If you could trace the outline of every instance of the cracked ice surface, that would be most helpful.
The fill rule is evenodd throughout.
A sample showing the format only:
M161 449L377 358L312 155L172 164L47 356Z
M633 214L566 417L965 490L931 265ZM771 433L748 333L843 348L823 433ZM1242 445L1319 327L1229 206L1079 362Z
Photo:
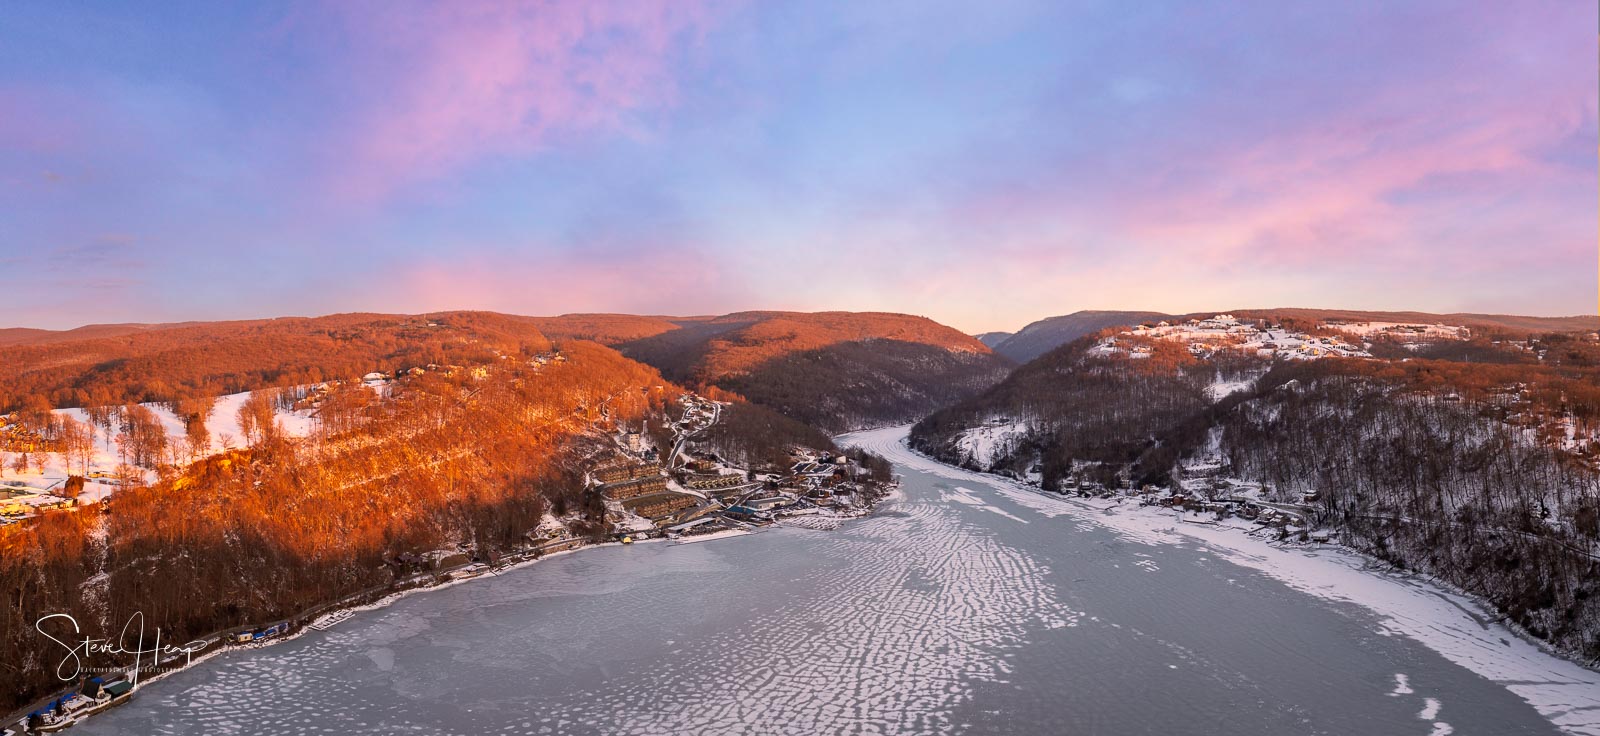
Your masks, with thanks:
M970 696L973 682L1001 681L1010 674L1003 652L1024 645L1026 631L1073 626L1080 615L1059 602L1038 564L962 521L939 503L904 503L899 514L877 518L823 544L819 552L848 564L817 566L804 587L827 592L765 611L740 631L716 638L690 656L648 673L636 673L622 690L607 694L615 701L601 711L615 715L615 731L630 733L737 732L742 727L761 733L925 733L950 731L953 706ZM606 719L597 713L575 712L559 715L579 723ZM796 630L822 629L823 635L796 637Z

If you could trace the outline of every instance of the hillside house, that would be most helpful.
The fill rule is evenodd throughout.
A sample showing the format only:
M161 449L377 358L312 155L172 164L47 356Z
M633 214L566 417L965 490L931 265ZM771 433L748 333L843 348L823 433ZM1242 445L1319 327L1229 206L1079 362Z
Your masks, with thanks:
M590 473L597 483L606 484L613 483L645 477L651 475L659 475L659 467L650 464L625 461L618 461L598 467Z
M689 476L684 479L684 484L691 489L705 491L726 489L743 485L747 482L742 474L735 474L717 475L713 474L699 474Z
M624 500L667 491L667 478L657 474L652 476L647 476L611 483L601 486L600 491L606 498L613 500Z
M623 506L633 513L652 520L658 520L666 518L697 505L700 499L695 497L678 493L664 492L628 499Z

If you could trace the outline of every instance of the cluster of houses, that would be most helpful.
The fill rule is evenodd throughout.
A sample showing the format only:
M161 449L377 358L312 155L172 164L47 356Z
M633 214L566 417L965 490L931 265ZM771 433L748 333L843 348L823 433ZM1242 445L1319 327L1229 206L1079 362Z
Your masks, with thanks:
M1297 534L1304 540L1328 541L1327 531L1317 530L1322 514L1314 504L1319 498L1315 492L1302 492L1296 502L1270 501L1266 497L1282 497L1260 484L1225 476L1226 466L1220 457L1203 455L1179 465L1172 488L1147 487L1140 495L1140 505L1166 507L1200 517L1180 516L1191 523L1215 523L1227 518L1246 519L1274 532L1281 540Z
M1224 466L1214 458L1201 458L1183 463L1170 487L1151 485L1136 486L1125 473L1111 486L1087 479L1083 474L1075 474L1063 482L1056 492L1068 496L1137 503L1141 507L1169 508L1179 513L1179 519L1185 523L1214 524L1229 518L1245 519L1270 532L1279 539L1305 541L1328 542L1330 537L1329 531L1318 528L1322 520L1321 511L1315 504L1319 496L1314 492L1300 493L1297 502L1265 500L1274 493L1262 485L1223 476ZM1099 464L1083 461L1084 466Z
M658 536L684 538L767 525L786 516L854 512L869 494L861 493L866 472L849 458L793 447L788 473L759 473L732 465L714 453L686 450L686 439L716 423L720 406L690 393L679 400L686 408L683 417L672 425L677 441L664 461L645 433L625 430L615 436L615 447L601 454L587 474L589 489L605 503L619 540L632 541Z
M1326 325L1331 328L1367 339L1376 338L1388 338L1406 345L1414 346L1420 343L1442 340L1466 340L1471 338L1471 331L1468 327L1438 324L1330 321Z
M1187 491L1182 488L1151 490L1140 495L1140 504L1146 506L1159 506L1203 516L1199 519L1183 518L1190 523L1215 523L1223 519L1233 517L1249 520L1263 527L1276 529L1280 538L1298 534L1308 540L1328 541L1328 533L1324 530L1314 530L1319 518L1318 509L1312 504L1317 498L1315 493L1302 494L1300 503L1271 502L1260 498L1260 487L1243 484L1232 490L1224 483L1211 493Z
M1147 358L1152 354L1148 346L1137 341L1118 340L1121 335L1185 343L1190 354L1205 359L1225 350L1238 351L1265 359L1304 360L1332 357L1371 358L1366 346L1353 344L1338 335L1312 335L1278 326L1242 321L1229 314L1221 314L1210 318L1175 324L1165 321L1150 325L1143 325L1103 339L1091 350L1091 354L1106 356L1121 355L1132 358Z
M31 708L17 724L16 730L0 727L0 736L12 736L18 733L51 733L68 729L93 715L131 700L137 686L130 668L117 675L104 677L92 676L82 678L69 690ZM154 663L156 667L185 665L192 654L217 646L250 644L283 637L292 629L289 621L282 621L266 627L250 629L187 644ZM347 611L341 611L345 619L351 614Z
M791 454L792 463L787 473L766 475L756 483L713 492L726 506L721 514L740 522L760 525L769 524L786 517L823 514L852 515L864 509L881 489L866 479L867 472L848 457L825 454L818 455L805 448L794 448Z
M0 527L37 516L42 513L54 510L67 510L76 508L76 500L51 492L60 490L64 486L66 478L31 479L31 484L8 481L0 484Z
M108 681L100 676L86 678L71 691L56 697L30 712L18 725L24 732L39 733L52 733L71 727L87 717L128 701L132 696L134 685L126 679L118 678ZM11 735L13 731L0 728L0 734Z
M691 430L697 428L702 429L708 427L716 421L720 411L719 406L716 402L694 393L688 393L680 396L679 401L684 407L684 413L678 423Z
M0 414L0 451L26 453L59 451L57 447L40 437L38 433L25 428L14 415Z
M561 363L567 360L565 356L558 351L550 351L536 354L529 359L529 364L537 368L546 366L555 363Z

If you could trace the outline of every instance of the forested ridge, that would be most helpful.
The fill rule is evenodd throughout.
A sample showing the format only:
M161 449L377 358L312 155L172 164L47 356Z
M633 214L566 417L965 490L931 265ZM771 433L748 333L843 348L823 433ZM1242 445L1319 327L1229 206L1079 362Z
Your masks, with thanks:
M699 390L718 387L830 432L910 421L995 384L1012 365L974 338L922 317L885 313L744 312L712 317L671 317L600 314L529 317L483 312L451 312L425 315L353 314L175 325L107 325L62 332L16 331L11 344L0 343L0 413L26 408L102 407L155 402L174 403L264 388L298 386L425 366L480 363L502 352L549 349L550 339L598 341L659 370L670 379Z
M172 641L283 619L324 603L391 586L432 555L452 552L487 560L518 544L550 514L577 535L610 533L598 496L585 493L584 472L619 427L648 427L658 448L672 445L666 426L684 389L652 367L617 351L638 348L724 404L721 420L694 443L745 468L787 471L794 446L836 452L829 431L913 417L992 385L1006 365L969 337L921 318L891 315L757 313L687 320L702 327L687 340L668 318L589 314L547 319L457 311L427 315L349 315L168 326L119 326L37 337L0 348L0 424L19 473L60 453L63 468L86 467L97 436L117 441L120 485L105 502L37 515L0 530L0 588L9 604L0 629L0 679L15 683L0 710L60 687L51 674L57 646L32 629L46 613L70 613L88 633L114 632L136 611ZM251 391L237 406L239 432L217 452L204 431L219 395ZM309 437L291 435L275 419L288 410L313 415ZM172 436L151 407L171 409L185 437ZM51 410L83 406L85 422ZM750 393L749 399L719 385L720 379Z
M1259 488L1263 500L1312 505L1315 523L1337 531L1342 542L1407 569L1422 571L1485 598L1510 622L1585 660L1600 658L1600 428L1600 343L1586 333L1483 333L1466 340L1404 346L1379 342L1370 346L1377 359L1272 360L1226 351L1198 356L1180 343L1149 341L1149 358L1097 354L1093 349L1106 334L1086 337L1026 365L985 394L935 413L912 429L914 447L949 462L1029 480L1048 490L1070 493L1126 489L1230 498L1242 487ZM989 454L974 452L974 438L986 432L997 438ZM1220 398L1212 391L1228 381L1244 387Z
M990 355L953 352L933 346L892 340L852 341L820 349L792 353L770 361L750 371L720 379L716 385L790 417L831 432L841 432L919 418L936 408L979 393L1003 377L1006 369Z
M242 449L164 471L154 484L122 488L109 500L74 513L52 513L0 532L0 586L8 602L0 635L0 678L9 683L4 708L59 687L52 673L61 651L32 628L45 613L69 613L89 632L115 632L136 611L178 643L223 628L264 624L327 601L393 582L412 568L398 562L446 549L488 560L514 545L548 513L565 518L577 533L607 531L599 504L581 491L594 431L661 416L675 389L654 371L592 342L562 343L563 361L533 366L524 353L497 359L484 371L429 372L395 381L387 398L370 395L344 419L309 438L288 438L266 426Z
M1382 311L1294 308L1230 310L1232 314L1242 319L1271 321L1277 323L1323 324L1332 321L1359 322L1376 322L1459 325L1489 333L1528 334L1567 333L1600 329L1600 316L1545 317L1470 313L1439 314L1409 311ZM1025 363L1080 338L1114 326L1130 326L1164 319L1176 322L1209 316L1212 312L1169 315L1154 312L1087 310L1036 320L1014 333L992 341L992 346L996 352L1020 363Z
M31 398L55 408L107 406L209 397L268 387L302 385L420 366L481 363L500 352L548 350L551 343L534 325L524 320L491 313L459 312L424 316L356 314L173 326L111 336L0 347L0 413L16 409Z
M833 432L911 421L995 384L1008 372L1012 364L972 337L923 317L889 313L819 312L745 312L713 317L661 318L618 315L571 315L533 320L548 335L594 338L662 371L669 378L700 389L714 387L729 391L802 422Z

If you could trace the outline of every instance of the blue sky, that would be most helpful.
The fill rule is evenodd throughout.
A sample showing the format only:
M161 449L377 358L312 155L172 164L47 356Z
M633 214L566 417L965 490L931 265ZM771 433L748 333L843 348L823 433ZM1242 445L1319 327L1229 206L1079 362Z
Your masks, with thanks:
M596 311L690 314L762 308L887 310L923 314L966 330L1013 329L1039 317L1091 308L1190 310L1293 306L1569 314L1595 310L1597 261L1597 10L1593 3L992 2L744 3L672 2L167 4L25 2L8 4L0 31L0 264L11 297L3 324L64 327L85 323L474 308L533 314Z

